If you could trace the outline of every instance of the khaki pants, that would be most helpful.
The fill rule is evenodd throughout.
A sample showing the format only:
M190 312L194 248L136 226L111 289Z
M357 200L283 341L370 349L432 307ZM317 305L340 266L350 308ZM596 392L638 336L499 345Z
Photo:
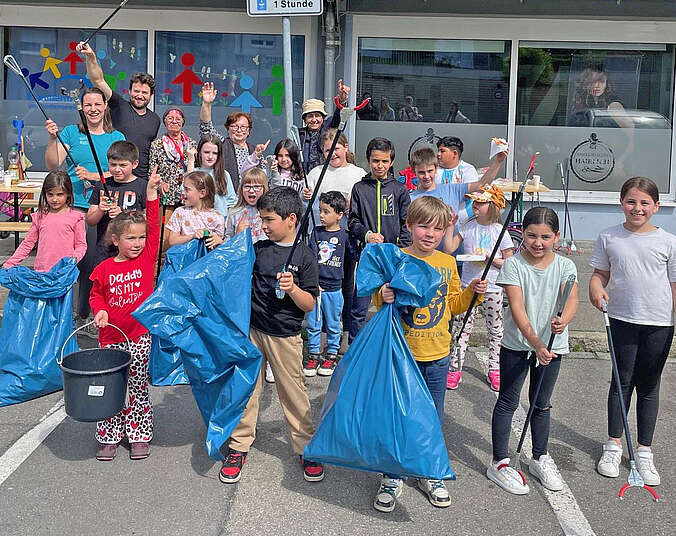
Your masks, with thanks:
M300 335L289 337L277 337L268 335L251 328L249 337L263 355L262 367L257 380L254 392L245 409L241 420L231 435L229 447L240 452L248 452L254 440L259 409L259 398L262 388L266 361L270 363L274 376L280 402L287 421L292 447L295 453L301 455L305 446L314 434L310 404L304 381L302 362L302 340Z

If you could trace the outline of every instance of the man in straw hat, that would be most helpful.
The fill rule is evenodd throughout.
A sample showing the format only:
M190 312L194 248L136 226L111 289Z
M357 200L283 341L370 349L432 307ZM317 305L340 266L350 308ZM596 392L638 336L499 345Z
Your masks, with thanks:
M320 164L322 159L322 154L321 139L323 132L330 128L337 128L340 122L340 110L336 108L330 122L326 122L327 115L323 101L318 99L308 99L302 103L302 116L305 126L299 129L300 140L303 157L303 167L306 174L313 168ZM342 105L346 105L351 87L343 84L342 79L338 79L338 96L339 101Z

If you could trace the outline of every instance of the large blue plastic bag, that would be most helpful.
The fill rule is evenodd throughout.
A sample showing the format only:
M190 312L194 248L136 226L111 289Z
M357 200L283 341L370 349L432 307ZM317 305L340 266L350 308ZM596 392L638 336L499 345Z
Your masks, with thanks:
M159 284L155 291L132 315L153 334L167 340L180 350L180 356L198 407L207 426L206 448L210 457L217 460L223 459L220 449L241 419L244 409L253 392L262 365L262 355L248 338L251 306L251 276L255 259L250 230L237 235L179 272L167 277Z
M64 258L47 273L36 272L24 266L18 266L8 269L0 269L0 284L10 290L4 307L0 339L2 343L2 353L0 357L0 406L23 402L62 389L62 374L56 360L65 341L74 329L72 313L72 289L79 273L74 259ZM78 350L76 338L72 336L64 350L65 356Z
M395 292L395 304L385 304L360 332L337 366L330 382L317 431L303 452L306 459L335 465L403 477L454 479L441 427L433 400L417 365L406 343L397 310L407 306L422 307L430 303L441 282L441 275L425 262L404 253L393 244L367 245L361 256L357 273L358 296L368 296L388 281Z
M152 384L156 386L163 386L185 384L190 383L185 373L180 356L180 350L169 340L153 335L151 350L149 358L149 372ZM188 242L171 247L166 254L164 265L158 279L158 285L169 277L203 257L208 253L204 240L191 240Z

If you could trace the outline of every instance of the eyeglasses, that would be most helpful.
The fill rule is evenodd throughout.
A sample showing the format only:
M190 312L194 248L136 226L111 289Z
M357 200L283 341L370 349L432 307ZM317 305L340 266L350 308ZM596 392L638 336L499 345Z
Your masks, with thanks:
M263 190L263 185L250 184L246 184L242 186L243 191L244 190L253 191L258 192Z
M181 124L183 123L183 119L179 117L180 118L177 118L167 117L166 120L167 123L177 123Z
M246 132L250 130L250 126L236 125L232 124L227 128L232 129L236 131Z

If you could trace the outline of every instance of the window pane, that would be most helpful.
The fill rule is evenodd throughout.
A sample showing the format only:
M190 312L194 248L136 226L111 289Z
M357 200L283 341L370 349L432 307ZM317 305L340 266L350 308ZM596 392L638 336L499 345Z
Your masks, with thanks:
M656 181L662 192L668 192L674 77L674 46L655 44L599 44L561 43L555 44L532 43L521 46L519 54L517 105L517 146L541 151L539 162L541 175L548 186L560 189L558 162L570 164L570 188L576 190L616 191L627 178L634 175L649 176ZM519 163L530 155L518 152Z
M72 89L78 86L81 79L89 86L84 61L73 49L76 43L87 38L93 30L56 28L4 27L5 53L13 55L19 64L25 69L33 90L46 112L61 128L80 120L75 106L69 98L61 95L61 87ZM44 164L44 153L49 136L44 127L45 120L19 77L5 67L3 95L4 99L0 101L0 122L3 126L2 152L6 155L7 147L17 142L17 130L11 126L14 119L23 120L24 150L33 164L29 171L46 171ZM128 93L128 79L133 73L147 70L147 31L101 30L90 43L97 52L106 79L111 87L122 93Z
M358 89L360 94L369 93L373 100L373 109L367 114L361 114L360 119L403 121L447 122L482 124L507 124L509 88L509 57L510 43L506 41L368 38L359 38Z
M160 117L169 106L180 106L186 117L186 133L197 140L199 136L199 112L201 104L200 92L202 82L213 82L220 94L212 109L212 116L215 127L225 134L223 125L228 114L238 111L249 111L254 117L254 125L248 141L254 143L265 142L268 138L274 143L285 136L283 108L283 64L281 35L196 33L160 31L155 33L156 45L155 57L156 83L156 109ZM300 104L303 99L304 53L304 36L292 36L292 70L294 105L296 123L300 124Z

